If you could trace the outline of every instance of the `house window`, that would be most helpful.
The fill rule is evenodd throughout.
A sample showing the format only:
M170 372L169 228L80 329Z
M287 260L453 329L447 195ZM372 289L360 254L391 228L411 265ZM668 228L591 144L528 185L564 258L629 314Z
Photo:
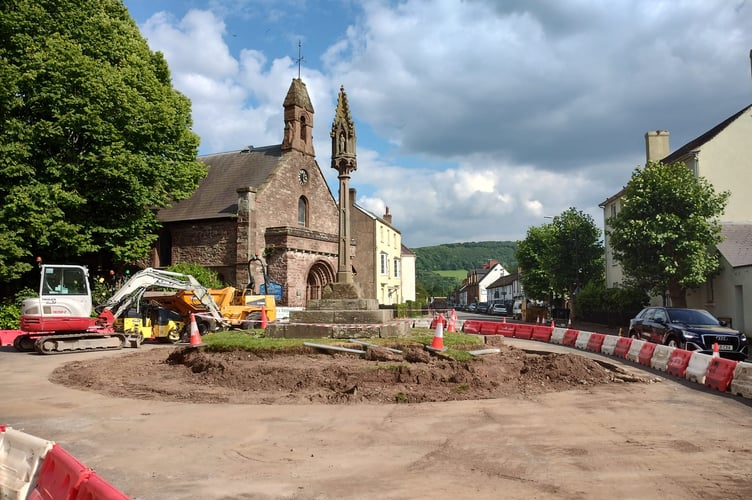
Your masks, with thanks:
M306 199L304 196L300 196L298 204L298 225L304 227L308 227L308 204Z
M394 278L399 278L400 276L400 261L398 258L394 258L393 262L393 266Z
M388 275L388 270L389 272L388 265L388 255L385 253L381 253L380 256L380 274L386 276Z

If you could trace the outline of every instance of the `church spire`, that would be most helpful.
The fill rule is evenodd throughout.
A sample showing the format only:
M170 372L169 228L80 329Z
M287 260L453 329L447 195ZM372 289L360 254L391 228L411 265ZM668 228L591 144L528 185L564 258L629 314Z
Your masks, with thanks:
M314 111L305 85L301 79L293 79L283 104L285 128L282 148L283 152L295 150L308 155L315 156L312 133L314 117Z

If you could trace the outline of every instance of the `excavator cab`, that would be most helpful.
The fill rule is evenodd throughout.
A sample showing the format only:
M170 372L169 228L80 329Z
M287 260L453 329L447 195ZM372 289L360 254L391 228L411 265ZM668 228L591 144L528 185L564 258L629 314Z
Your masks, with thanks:
M41 265L39 296L23 300L20 322L21 330L32 332L49 331L74 331L85 330L91 323L92 304L88 278L88 271L85 267L72 265Z

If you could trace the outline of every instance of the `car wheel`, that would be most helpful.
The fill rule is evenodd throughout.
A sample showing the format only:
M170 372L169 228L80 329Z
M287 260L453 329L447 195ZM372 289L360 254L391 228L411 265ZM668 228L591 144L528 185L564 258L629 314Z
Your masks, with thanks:
M669 337L669 338L666 343L667 346L677 348L681 348L681 344L673 337Z

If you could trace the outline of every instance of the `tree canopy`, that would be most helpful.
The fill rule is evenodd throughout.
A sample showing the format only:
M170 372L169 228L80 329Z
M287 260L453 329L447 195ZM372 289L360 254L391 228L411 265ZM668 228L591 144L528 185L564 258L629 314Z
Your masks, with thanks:
M637 285L654 294L662 296L668 291L674 306L681 307L686 306L686 289L702 285L720 266L715 246L721 241L719 218L725 208L729 196L728 192L717 193L706 179L698 177L681 163L667 165L657 162L635 169L622 197L621 210L608 220L610 243L615 257L622 265L625 275Z
M601 233L591 216L574 208L569 208L561 214L553 217L551 223L529 228L525 239L518 243L516 258L523 270L522 283L526 295L531 298L541 300L549 299L549 293L556 297L574 297L585 284L595 279L601 279L603 274L603 245L601 239Z
M31 268L37 254L48 261L60 262L97 254L117 262L129 262L146 256L157 236L156 209L189 196L207 170L197 159L199 139L191 130L190 101L172 88L169 69L161 53L152 53L123 4L117 0L16 0L4 3L0 11L0 209L0 280L12 280Z

